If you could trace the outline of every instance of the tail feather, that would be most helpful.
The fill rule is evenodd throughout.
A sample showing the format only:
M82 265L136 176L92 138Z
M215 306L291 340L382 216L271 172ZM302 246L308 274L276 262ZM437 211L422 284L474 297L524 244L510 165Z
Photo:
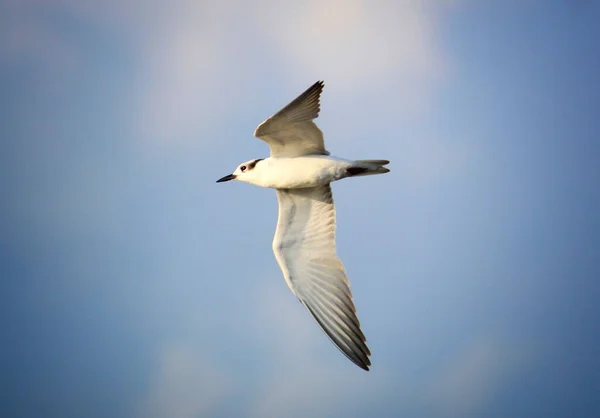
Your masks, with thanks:
M373 164L375 165L382 166L386 165L390 163L390 161L386 160L358 160L357 162L369 164Z
M383 174L391 171L383 165L389 164L389 160L356 160L357 165L355 167L351 167L347 169L348 174L353 177L358 176L378 174Z

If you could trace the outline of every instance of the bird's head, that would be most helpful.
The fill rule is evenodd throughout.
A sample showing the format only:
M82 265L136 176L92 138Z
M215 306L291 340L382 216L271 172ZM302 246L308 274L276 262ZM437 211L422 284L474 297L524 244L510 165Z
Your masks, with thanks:
M257 165L263 159L254 159L243 163L239 165L233 173L223 177L218 180L217 179L217 183L232 180L236 180L243 181L249 183L254 183L258 177L258 172L255 170Z

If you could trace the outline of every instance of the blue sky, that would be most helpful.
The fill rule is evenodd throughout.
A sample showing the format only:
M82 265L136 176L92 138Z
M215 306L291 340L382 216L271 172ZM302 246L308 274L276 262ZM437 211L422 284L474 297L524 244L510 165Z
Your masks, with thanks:
M0 415L15 417L227 417L231 416L580 417L600 415L599 247L600 243L600 59L599 4L587 1L311 1L288 4L271 0L218 2L98 1L1 1L0 6L0 108L2 116L0 151L0 368ZM390 158L392 173L334 183L338 225L338 251L348 272L362 325L372 352L373 369L367 374L350 363L331 344L287 288L270 248L277 215L275 192L240 183L214 184L243 161L268 155L267 146L251 136L255 126L320 78L326 80L319 123L333 155L359 159Z

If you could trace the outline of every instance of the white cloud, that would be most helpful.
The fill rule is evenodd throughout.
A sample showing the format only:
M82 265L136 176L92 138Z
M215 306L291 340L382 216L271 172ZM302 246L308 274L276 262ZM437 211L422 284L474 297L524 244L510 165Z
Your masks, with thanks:
M501 339L493 338L482 338L467 346L455 357L448 362L432 379L429 388L424 389L424 403L442 416L459 417L480 416L481 411L492 398L497 388L503 384L506 377L512 375L515 368L521 365L527 353L519 351L512 345Z
M401 80L408 85L416 81L427 82L440 71L442 57L435 43L436 14L440 3L436 3L408 0L402 1L332 0L298 2L292 7L280 2L263 1L257 19L267 39L277 50L277 54L283 62L287 62L286 69L296 77L310 75L318 78L335 79L344 89L353 85L355 89L385 84L391 79Z
M286 416L292 417L338 415L340 405L350 405L345 411L351 411L352 405L362 405L366 402L384 401L389 392L390 382L399 379L381 369L367 373L350 363L330 342L307 312L290 292L281 276L272 274L272 270L268 273L246 278L256 284L256 291L249 295L238 309L247 311L248 320L241 323L223 323L219 328L226 328L236 342L251 336L249 351L261 353L259 359L247 357L247 361L259 361L261 373L256 373L254 364L248 364L248 368L234 369L228 365L228 357L205 347L205 338L199 338L191 331L178 342L168 341L159 354L145 394L139 401L137 412L139 417L171 417L178 418L210 416L231 404L244 411L244 415L254 417ZM201 329L203 324L194 324L194 328ZM244 387L250 381L252 386Z
M156 1L117 2L113 0L85 2L57 0L50 3L32 0L20 6L5 6L11 12L9 22L4 50L28 48L39 54L68 49L68 41L60 37L49 16L60 12L94 26L94 31L115 34L130 46L138 74L130 90L131 100L125 97L123 102L134 129L143 137L172 141L198 137L231 113L235 103L245 94L256 95L258 90L254 83L274 72L282 74L282 79L298 92L316 79L330 80L329 89L355 97L371 94L384 95L403 111L422 108L438 78L444 71L445 59L436 42L437 17L448 2L407 0L399 1L332 0L296 2L293 6L276 0L259 0L252 2L231 1L227 2L182 0L168 3ZM274 89L280 88L281 81L268 84ZM268 66L271 72L263 75Z
M225 28L235 26L236 16L232 14L220 3L194 2L182 2L169 6L171 17L159 22L146 37L141 40L141 50L139 68L140 82L134 92L137 96L137 118L136 125L142 128L142 134L147 137L174 141L194 132L204 132L207 124L215 121L223 112L227 88L223 88L222 83L217 81L227 74L228 54L235 53L235 48L229 47L228 33Z
M155 374L151 379L149 391L144 398L138 411L138 416L146 418L158 417L187 418L202 416L208 416L227 396L231 383L225 375L208 361L210 357L200 347L196 347L185 344L171 344L165 347L158 360Z

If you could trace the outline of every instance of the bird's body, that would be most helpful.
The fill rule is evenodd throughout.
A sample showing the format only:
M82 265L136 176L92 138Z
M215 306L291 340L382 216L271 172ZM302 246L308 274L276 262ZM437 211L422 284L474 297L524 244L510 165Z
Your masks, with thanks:
M353 175L353 169L377 170L377 166L367 163L342 159L328 155L310 155L298 157L272 157L260 160L255 164L254 169L249 172L247 176L240 177L239 180L254 184L262 187L280 189L307 188L327 185L334 181Z
M270 158L251 160L238 166L235 172L218 180L222 182L235 179L263 187L276 189L279 205L279 215L273 245L273 251L289 287L307 309L333 343L352 361L364 370L370 370L370 352L365 343L366 339L361 330L345 270L336 253L335 240L335 212L330 183L348 177L387 173L388 160L348 160L330 156L324 145L322 132L313 122L320 110L319 101L324 82L317 82L288 105L258 126L254 135L270 144L271 152Z

